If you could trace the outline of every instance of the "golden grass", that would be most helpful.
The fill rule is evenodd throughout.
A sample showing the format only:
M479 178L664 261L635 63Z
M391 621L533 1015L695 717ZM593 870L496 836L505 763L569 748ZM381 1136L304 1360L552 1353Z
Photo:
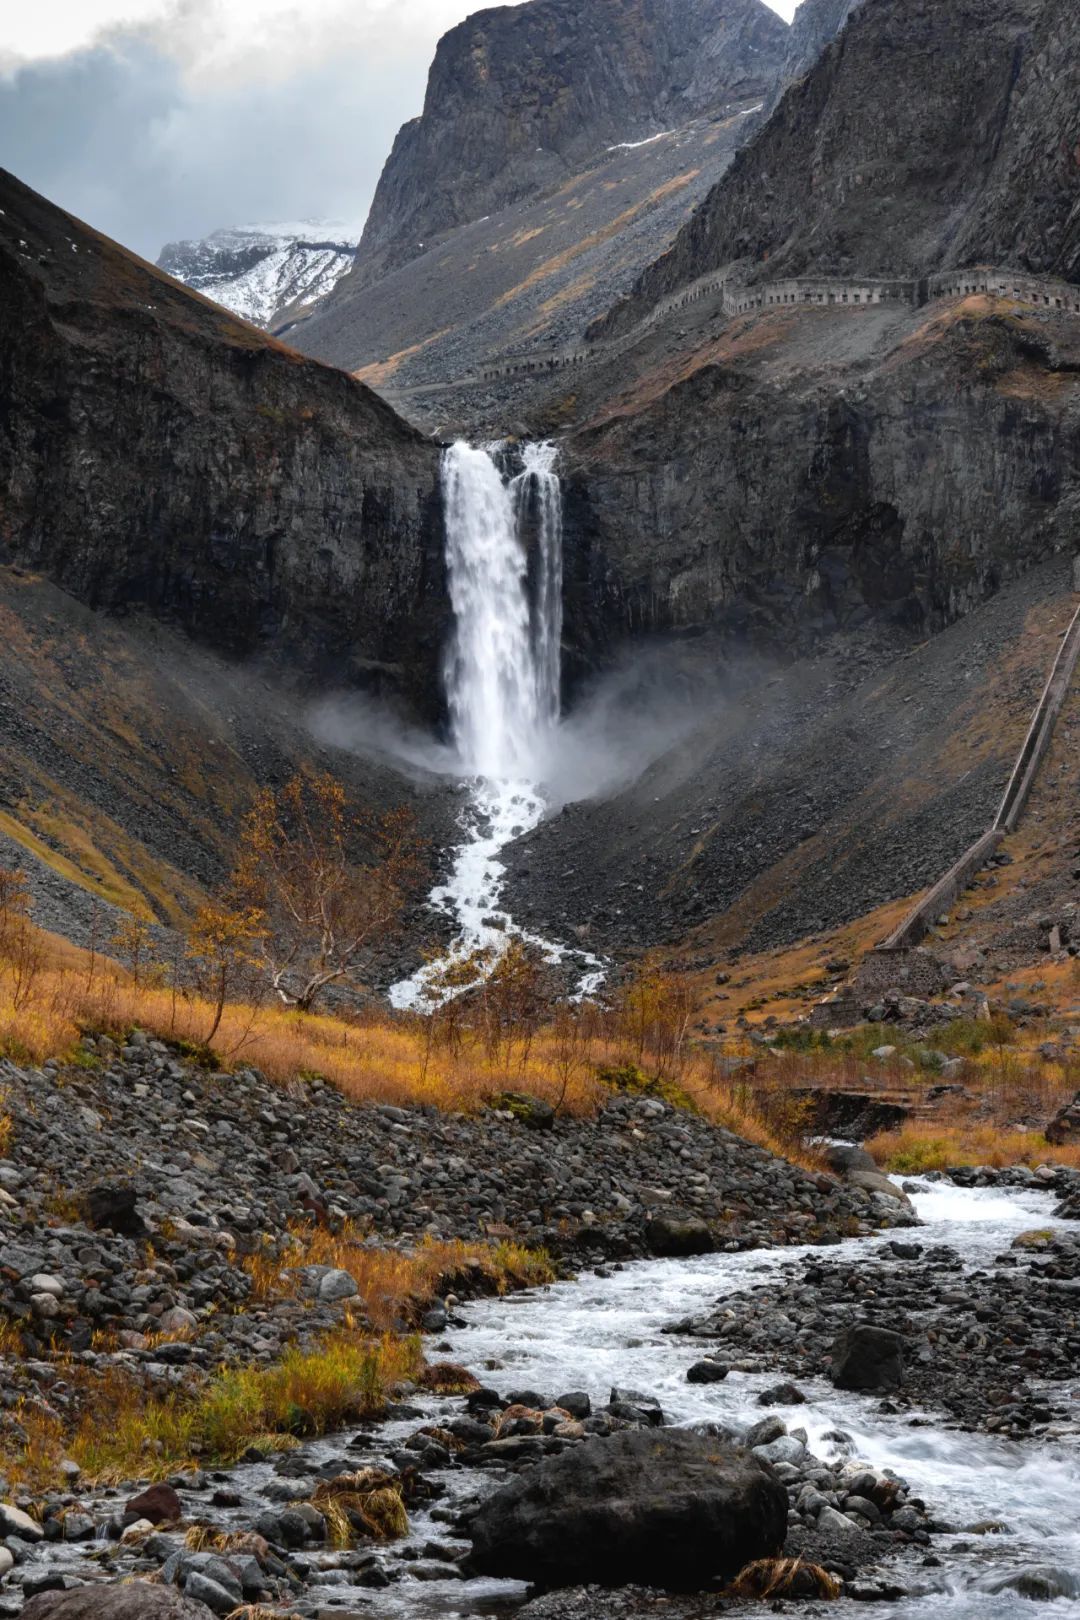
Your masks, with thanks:
M160 1478L179 1470L235 1463L253 1444L264 1450L287 1449L298 1437L319 1435L379 1412L392 1385L419 1374L422 1359L418 1340L412 1337L363 1338L344 1328L312 1350L290 1348L276 1366L221 1368L197 1391L164 1395L149 1390L127 1371L115 1368L91 1372L73 1363L64 1374L84 1398L83 1410L70 1426L39 1406L16 1407L13 1413L25 1436L23 1443L0 1452L0 1466L13 1488L44 1489L58 1482L60 1461L66 1457L78 1462L87 1483L114 1483L130 1477Z
M0 1449L0 1469L12 1484L39 1490L57 1482L62 1458L78 1461L87 1482L109 1483L133 1476L160 1477L181 1469L235 1462L252 1444L264 1450L288 1449L299 1438L323 1434L380 1410L390 1387L403 1380L422 1380L425 1370L417 1336L391 1330L402 1320L413 1321L432 1300L468 1279L472 1287L482 1278L493 1293L552 1281L555 1271L545 1255L510 1244L423 1243L415 1252L363 1248L357 1229L349 1225L339 1234L296 1226L292 1231L292 1251L286 1260L248 1259L256 1303L279 1297L291 1286L280 1274L285 1267L312 1263L338 1265L355 1275L367 1323L362 1332L351 1318L314 1348L291 1347L274 1367L220 1367L199 1389L165 1395L147 1389L132 1371L118 1366L92 1372L75 1362L61 1362L63 1375L75 1392L78 1415L67 1424L33 1404L14 1410L26 1437L25 1444L8 1452ZM18 1354L21 1347L14 1330L0 1329L0 1352ZM446 1379L427 1381L445 1392Z
M112 866L79 827L43 812L34 818L53 841L48 841L8 812L0 811L0 830L32 855L63 877L98 897L126 909L145 920L152 920L152 915L141 893ZM79 855L81 865L57 848L58 841Z
M391 1332L403 1321L412 1324L434 1299L463 1285L483 1281L491 1292L504 1293L511 1289L543 1285L554 1280L556 1271L543 1251L533 1251L508 1242L491 1244L427 1240L412 1252L365 1245L365 1233L350 1220L337 1232L296 1222L288 1227L289 1251L275 1258L266 1247L244 1260L244 1268L252 1279L254 1302L261 1303L295 1293L297 1269L313 1264L347 1271L357 1283L365 1316L377 1330Z
M992 1122L942 1119L910 1122L896 1132L882 1133L866 1141L865 1146L879 1164L889 1172L913 1174L962 1166L983 1165L998 1168L1021 1164L1031 1166L1049 1164L1080 1168L1080 1145L1055 1146L1047 1142L1041 1131L1003 1127Z
M636 1061L673 1084L672 1097L688 1102L705 1116L772 1151L809 1163L796 1142L786 1142L762 1120L747 1089L725 1082L711 1054L685 1046L675 1058L663 1051L653 1061L643 1048L640 1033L598 1014L570 1036L552 1026L492 1049L475 1033L460 1029L452 1040L434 1038L429 1021L373 1012L356 1019L231 1002L208 1049L220 1068L255 1066L276 1084L293 1084L297 1079L318 1075L355 1103L431 1104L445 1111L473 1112L510 1086L542 1098L567 1116L588 1117L611 1095L597 1073L621 1071ZM75 1059L83 1032L106 1033L122 1041L133 1027L200 1052L215 1013L210 1001L147 982L135 983L130 973L100 954L93 964L87 952L37 929L43 964L30 997L14 1005L9 981L0 971L0 1055L36 1065L51 1057Z

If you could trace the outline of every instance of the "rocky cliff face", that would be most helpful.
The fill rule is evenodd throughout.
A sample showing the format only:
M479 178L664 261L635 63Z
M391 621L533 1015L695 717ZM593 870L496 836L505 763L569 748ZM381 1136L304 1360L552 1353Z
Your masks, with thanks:
M812 645L822 634L882 621L926 633L960 616L1039 559L1074 544L1073 515L1080 500L1080 320L1063 314L1003 309L992 300L977 298L931 310L799 311L737 321L689 355L659 363L570 437L568 617L576 652L585 663L620 624L647 630L717 626L759 645Z
M824 50L837 36L862 0L802 0L793 17L788 37L787 49L778 82L768 98L767 107L770 113L791 83L805 76L813 67Z
M479 12L441 40L431 71L423 115L402 128L379 184L353 273L365 283L415 256L433 236L553 188L617 143L639 141L732 101L763 99L773 84L786 48L787 27L761 0L535 0L531 4Z
M733 263L752 276L860 271L913 275L952 265L996 261L1067 279L1080 277L1078 206L1080 103L1073 90L1080 70L1080 26L1069 0L872 0L854 12L842 34L805 78L791 87L766 125L741 153L667 254L644 274L634 292L601 329L608 333L627 328L665 294L711 270Z
M0 561L29 563L90 605L126 610L140 606L180 624L218 649L239 653L270 647L344 682L366 681L405 690L426 706L432 703L445 608L437 450L360 384L277 345L62 213L8 175L0 175L0 301L4 330L0 362Z

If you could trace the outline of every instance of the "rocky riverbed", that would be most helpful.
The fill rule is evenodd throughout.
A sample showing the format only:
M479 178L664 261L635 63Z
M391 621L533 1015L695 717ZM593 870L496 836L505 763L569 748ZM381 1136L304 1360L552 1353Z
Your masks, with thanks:
M931 1403L959 1427L1015 1436L1040 1432L1075 1415L1074 1383L1080 1352L1080 1227L1056 1223L1013 1235L1009 1246L972 1266L955 1247L905 1235L878 1246L872 1256L804 1257L771 1273L767 1282L723 1297L704 1317L674 1324L670 1330L707 1343L710 1356L722 1363L734 1359L747 1368L781 1368L794 1375L828 1377L841 1388L880 1388L898 1412L918 1412ZM960 1174L965 1183L1053 1193L1067 1219L1080 1184L1080 1172L1064 1168L1020 1169ZM949 1185L939 1173L907 1186L912 1193Z
M523 1604L535 1575L511 1534L493 1561L482 1552L503 1489L529 1488L571 1456L583 1504L603 1497L587 1483L609 1440L661 1449L673 1426L705 1436L715 1457L751 1458L786 1501L786 1553L818 1564L853 1597L943 1591L937 1570L956 1530L1010 1513L1005 1474L1071 1441L1065 1401L1072 1341L1047 1321L1076 1276L1069 1224L1052 1212L1074 1183L1062 1172L1014 1173L1001 1188L914 1185L913 1204L936 1231L878 1232L917 1219L897 1198L801 1171L659 1100L614 1095L594 1120L554 1120L541 1104L510 1098L474 1117L352 1104L319 1080L280 1089L254 1073L211 1075L160 1042L135 1034L124 1048L88 1038L84 1066L2 1071L12 1137L0 1169L0 1309L6 1330L0 1417L11 1446L29 1409L65 1415L80 1385L119 1370L157 1391L195 1388L220 1363L272 1365L290 1345L308 1345L366 1307L348 1276L315 1266L294 1295L254 1300L245 1257L269 1242L287 1262L289 1225L366 1223L372 1243L412 1246L427 1234L541 1243L581 1278L538 1292L484 1300L484 1279L454 1278L456 1297L423 1316L428 1361L448 1369L399 1386L380 1422L280 1451L259 1443L237 1466L92 1488L68 1467L64 1486L41 1498L0 1488L0 1612L43 1620L202 1620L260 1600L282 1615L370 1614L373 1620L507 1612ZM825 1378L828 1350L845 1327L883 1322L905 1336L901 1388L841 1394ZM637 1470L642 1554L631 1573L660 1587L685 1585L692 1557L654 1529L679 1472L659 1451ZM957 1490L945 1423L986 1427L985 1496ZM587 1590L536 1599L536 1620L569 1620L598 1611ZM1032 1559L983 1562L978 1535L971 1581L1011 1577ZM611 1614L649 1614L657 1599L631 1590L610 1601ZM670 1598L668 1617L706 1613L718 1598ZM128 1575L155 1577L144 1607L133 1611ZM1031 1331L1008 1345L998 1329L1026 1314ZM939 1378L921 1351L937 1323ZM1013 1248L1025 1225L1050 1234ZM768 1550L767 1519L748 1557ZM806 1275L821 1273L813 1312ZM558 1578L588 1580L585 1565Z
M1079 1562L1070 1509L1080 1478L1075 1424L1059 1422L1021 1440L955 1432L932 1400L908 1409L883 1392L842 1392L816 1376L800 1380L800 1401L775 1373L733 1358L722 1377L700 1378L701 1343L664 1331L721 1289L733 1300L756 1274L780 1277L789 1262L782 1252L759 1251L611 1265L540 1292L464 1305L429 1344L429 1354L472 1370L476 1385L453 1397L405 1386L383 1421L279 1455L255 1452L233 1469L178 1476L148 1499L132 1479L105 1493L71 1487L35 1509L43 1524L7 1519L5 1542L16 1562L5 1589L7 1610L37 1620L181 1620L180 1609L113 1609L121 1576L156 1576L204 1607L183 1611L183 1620L203 1620L259 1598L281 1615L425 1619L521 1611L532 1620L584 1620L598 1614L690 1620L731 1607L717 1592L678 1596L692 1559L676 1524L657 1535L651 1513L670 1502L680 1483L678 1456L703 1444L714 1463L765 1472L769 1502L786 1501L786 1552L822 1566L849 1598L890 1602L893 1616L1012 1617L1020 1597L1049 1602L1080 1593ZM637 1465L630 1495L644 1534L634 1564L652 1583L610 1594L582 1584L529 1599L529 1555L575 1506L593 1515L600 1579L607 1511L617 1523L627 1504L588 1488L591 1475L619 1465L620 1446ZM1061 1232L1049 1194L1036 1188L960 1190L943 1183L913 1195L936 1247L955 1247L970 1288L987 1256L1011 1252L1011 1240L1036 1215ZM371 1492L389 1483L409 1513L409 1534L388 1542L373 1533ZM847 1242L836 1258L879 1264L893 1239L887 1235ZM333 1546L335 1497L359 1532L350 1548ZM770 1508L748 1527L746 1551L761 1550L753 1536L775 1534ZM574 1473L553 1496L542 1480L574 1459ZM523 1490L531 1503L529 1524L519 1523ZM666 1454L674 1423L676 1460Z
M897 1206L826 1175L811 1175L661 1100L614 1095L594 1119L557 1119L544 1103L511 1095L472 1117L426 1107L356 1106L318 1077L277 1087L249 1068L230 1075L207 1072L164 1043L136 1032L122 1049L106 1037L84 1040L84 1066L51 1064L35 1071L0 1062L3 1110L12 1120L11 1146L0 1164L0 1315L21 1335L26 1355L46 1359L54 1349L94 1359L94 1334L105 1331L130 1335L120 1354L153 1372L162 1365L195 1368L230 1358L270 1359L297 1336L313 1338L358 1304L315 1277L314 1296L253 1310L244 1258L259 1249L288 1258L288 1229L295 1222L369 1230L371 1244L414 1244L428 1237L515 1241L546 1250L564 1267L657 1254L834 1240L910 1218ZM19 1359L7 1372L5 1402L34 1371L35 1363Z

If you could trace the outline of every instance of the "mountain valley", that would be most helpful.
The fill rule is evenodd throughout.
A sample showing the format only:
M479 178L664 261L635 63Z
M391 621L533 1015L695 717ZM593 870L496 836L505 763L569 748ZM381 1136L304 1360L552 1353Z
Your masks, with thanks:
M678 1620L874 1602L895 1620L1048 1620L1080 1599L1077 1283L1080 1236L1080 21L1065 0L803 0L790 25L760 0L531 0L467 16L438 43L422 112L397 135L362 232L317 222L222 229L143 259L0 170L0 1615L36 1620L444 1620L496 1614L530 1620Z

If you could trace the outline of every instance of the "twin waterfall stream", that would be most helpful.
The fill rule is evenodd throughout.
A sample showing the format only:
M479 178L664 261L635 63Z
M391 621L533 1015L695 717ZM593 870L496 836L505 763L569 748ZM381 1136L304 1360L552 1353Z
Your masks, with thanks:
M449 581L455 626L444 675L454 743L469 796L451 872L430 898L458 930L447 956L392 988L396 1007L430 1012L446 996L479 981L513 936L533 942L549 962L573 960L579 997L596 991L606 971L597 958L523 934L505 908L500 853L510 841L535 827L545 814L544 782L559 744L562 605L561 495L553 446L535 443L514 451L457 444L445 452L443 471ZM796 1418L812 1453L824 1458L854 1454L876 1469L894 1469L925 1500L940 1527L924 1569L909 1558L896 1571L912 1594L882 1607L897 1620L1033 1620L1080 1611L1080 1466L1073 1428L1030 1444L957 1431L932 1412L915 1419L871 1396L844 1394L821 1380L799 1377L809 1399ZM676 1424L722 1423L741 1433L762 1415L757 1399L770 1374L737 1374L718 1385L690 1386L685 1373L700 1347L666 1332L671 1323L764 1276L799 1252L790 1249L637 1263L602 1277L588 1277L531 1295L472 1304L440 1350L475 1370L498 1365L500 1387L582 1388L601 1401L613 1383L654 1392ZM969 1274L990 1266L1020 1231L1057 1226L1050 1194L1033 1189L964 1189L920 1182L910 1189L927 1244L949 1245ZM526 1593L513 1581L451 1581L392 1587L377 1598L364 1594L364 1612L397 1620L511 1613ZM887 1255L887 1236L846 1241L836 1257ZM466 1470L447 1479L450 1501L478 1484ZM1040 1571L1049 1571L1067 1597L1039 1597ZM962 1533L979 1520L1001 1522L1001 1534ZM421 1541L439 1527L420 1516L412 1534Z
M449 579L457 629L445 672L455 740L470 798L451 874L432 898L459 930L449 958L469 970L478 947L498 953L515 928L501 901L500 849L545 814L543 783L559 740L560 493L550 446L529 445L507 466L502 453L457 445L445 453ZM925 1503L935 1523L930 1548L911 1547L881 1572L906 1594L877 1607L892 1620L1053 1620L1080 1612L1080 1459L1076 1421L1062 1420L1026 1441L962 1431L931 1404L924 1410L841 1389L797 1367L798 1310L789 1318L792 1364L806 1403L781 1410L795 1444L826 1463L857 1459L877 1472L893 1469ZM702 1342L672 1328L771 1278L790 1263L896 1265L890 1233L847 1239L834 1247L723 1252L614 1266L529 1293L462 1303L428 1346L429 1355L462 1365L501 1391L578 1389L602 1406L615 1384L658 1398L669 1423L742 1436L769 1411L777 1372L737 1360L723 1382L690 1383L687 1369L702 1356ZM440 1499L415 1505L406 1539L355 1555L329 1548L304 1554L308 1569L303 1612L327 1620L446 1620L513 1615L528 1595L519 1581L461 1577L455 1565L431 1560L429 1550L468 1501L500 1484L499 1472L463 1466L430 1469ZM910 1235L945 1269L950 1287L978 1294L1021 1232L1071 1229L1054 1211L1056 1198L1031 1180L1028 1186L959 1187L942 1180L905 1183L922 1226ZM351 1439L339 1434L302 1442L286 1459L245 1460L228 1473L229 1491L214 1512L214 1525L241 1533L312 1486L317 1475L395 1460L419 1421L437 1428L462 1411L458 1402L417 1389L405 1409ZM605 1598L594 1589L571 1610L579 1620L670 1614L676 1620L720 1614L714 1598ZM102 1547L59 1540L43 1542L34 1554L52 1577L83 1574ZM427 977L438 965L395 987L396 1005L431 1010L441 992ZM604 974L600 963L538 940L548 958L574 957L578 995L587 994ZM179 1478L185 1516L195 1521L208 1510L204 1493ZM1056 1294L1066 1337L1077 1305L1067 1281ZM784 1612L821 1615L831 1606L783 1602ZM371 1559L383 1584L353 1573ZM762 1616L770 1606L749 1603L739 1613ZM831 1612L853 1610L846 1597Z
M510 455L499 446L477 448L459 442L444 452L443 475L449 585L455 632L447 656L445 678L453 739L463 776L472 786L462 825L464 839L455 854L449 877L430 894L431 906L454 920L458 934L447 956L392 987L389 1000L397 1009L430 1010L450 993L444 986L453 978L454 994L476 983L515 935L536 948L547 963L574 962L578 972L577 995L590 995L604 979L604 966L596 957L523 933L501 905L504 870L498 858L506 844L537 826L547 809L542 784L557 745L561 703L562 571L562 501L554 447L547 443L525 444L520 450L521 470L511 473L502 464ZM530 534L535 534L534 563L530 569Z

